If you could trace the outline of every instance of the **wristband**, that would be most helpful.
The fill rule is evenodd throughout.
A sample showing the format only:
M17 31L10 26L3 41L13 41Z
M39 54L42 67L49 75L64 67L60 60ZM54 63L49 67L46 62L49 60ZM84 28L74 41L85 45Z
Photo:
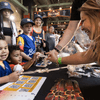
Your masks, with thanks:
M59 53L60 51L55 47L54 49Z
M58 63L61 64L62 64L61 59L63 58L61 57L58 58Z
M59 45L58 45L54 48L59 54L60 52L62 49L63 48Z

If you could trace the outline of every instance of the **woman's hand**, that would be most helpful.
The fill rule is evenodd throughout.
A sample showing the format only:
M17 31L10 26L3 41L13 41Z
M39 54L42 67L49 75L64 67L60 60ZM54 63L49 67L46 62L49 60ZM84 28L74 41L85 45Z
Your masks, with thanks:
M53 50L48 52L47 54L49 55L50 54L54 54L56 57L58 54L58 53L54 48Z
M16 82L19 78L20 74L17 70L16 72L14 72L9 75L8 74L9 82Z

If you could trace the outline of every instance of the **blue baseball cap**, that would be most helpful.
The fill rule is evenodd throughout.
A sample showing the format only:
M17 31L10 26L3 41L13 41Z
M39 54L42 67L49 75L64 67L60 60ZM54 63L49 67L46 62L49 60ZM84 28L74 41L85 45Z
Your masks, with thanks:
M9 3L7 2L0 2L0 10L7 9L9 9L11 12L12 14L13 12Z
M34 24L34 23L31 19L27 18L23 18L21 21L20 25L23 26L24 24L31 23L33 26Z
M43 19L41 15L37 14L36 14L34 18L35 21L36 18L40 18L43 22Z

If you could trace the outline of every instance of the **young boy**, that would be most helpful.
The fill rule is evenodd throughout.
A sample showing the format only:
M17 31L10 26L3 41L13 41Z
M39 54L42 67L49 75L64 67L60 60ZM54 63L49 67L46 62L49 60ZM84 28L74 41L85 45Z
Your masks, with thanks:
M5 60L7 59L9 53L8 46L8 45L5 39L4 35L0 34L0 84L2 84L8 82L14 82L18 80L20 73L16 72L13 72L13 74L9 65Z
M24 68L24 70L26 70L30 68L31 66L32 64L33 66L33 62L34 64L37 58L35 57L40 53L38 52L34 54L32 59L27 62L22 62L21 50L20 49L18 45L10 45L9 48L9 55L7 59L7 61L11 64L9 64L12 70L13 70L13 67L17 64L19 64L23 66Z
M17 39L17 46L18 44L22 52L21 53L21 54L23 58L23 62L24 62L28 61L32 59L33 55L36 51L35 46L35 38L32 36L30 36L30 32L32 31L32 27L34 24L32 20L28 18L24 18L24 20L23 18L20 24L21 26L22 31L23 29L23 34L19 35Z

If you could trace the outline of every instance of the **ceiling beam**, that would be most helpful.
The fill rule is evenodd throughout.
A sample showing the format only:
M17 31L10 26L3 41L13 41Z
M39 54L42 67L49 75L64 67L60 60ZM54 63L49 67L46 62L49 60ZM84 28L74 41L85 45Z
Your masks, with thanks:
M54 0L51 0L52 5L54 2Z
M17 6L22 10L26 12L28 12L28 9L19 2L20 1L14 0L8 0L11 2L15 5Z
M54 4L44 5L32 6L32 8L36 8L37 6L37 8L48 7L59 6L63 6L64 5L70 7L72 4L72 2L67 2L69 3L60 3Z
M35 5L39 5L41 4L36 1L38 0L32 0L37 4Z
M50 0L46 0L47 5L51 4Z

